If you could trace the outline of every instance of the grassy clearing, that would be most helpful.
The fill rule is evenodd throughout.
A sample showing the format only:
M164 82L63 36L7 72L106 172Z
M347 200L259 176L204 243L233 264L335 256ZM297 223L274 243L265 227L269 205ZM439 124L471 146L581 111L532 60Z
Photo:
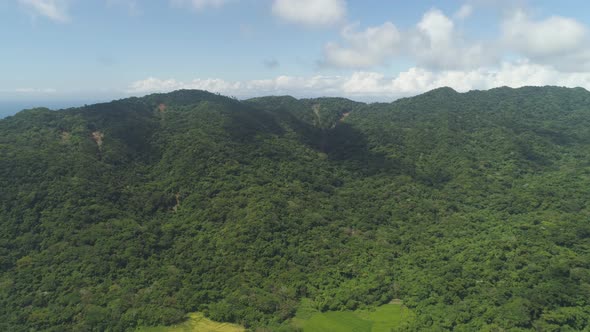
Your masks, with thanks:
M407 308L400 304L389 304L378 307L372 311L367 310L352 312L362 318L373 322L371 332L390 332L392 329L399 328L407 324L414 319L414 314Z
M389 332L396 331L406 325L414 319L414 313L398 302L394 302L372 309L349 311L338 311L320 312L315 309L312 302L308 300L303 300L295 317L291 322L291 328L305 332ZM241 326L234 324L216 322L207 318L201 313L191 313L188 320L184 323L168 327L163 326L138 328L135 332L243 332L246 330Z
M303 324L303 331L323 332L341 331L344 332L371 332L372 328L373 322L360 318L353 312L327 312L323 313L319 313L314 315L307 321Z
M302 307L292 322L293 326L306 332L331 332L335 331L350 332L389 332L394 331L406 325L414 319L414 314L400 303L391 303L369 310L364 310L333 312L326 312L322 313L314 310L308 305L302 303Z
M221 323L213 321L207 318L201 313L192 313L188 315L189 319L185 322L180 324L168 327L145 327L137 329L136 332L243 332L246 330L239 325L227 323Z

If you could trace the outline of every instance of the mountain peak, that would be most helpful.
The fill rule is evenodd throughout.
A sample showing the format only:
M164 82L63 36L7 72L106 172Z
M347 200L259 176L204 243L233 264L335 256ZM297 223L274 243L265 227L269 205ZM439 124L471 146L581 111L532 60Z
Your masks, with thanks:
M440 87L429 91L423 94L426 95L440 95L444 96L457 95L460 93L458 92L452 88L447 86L443 86L445 87Z

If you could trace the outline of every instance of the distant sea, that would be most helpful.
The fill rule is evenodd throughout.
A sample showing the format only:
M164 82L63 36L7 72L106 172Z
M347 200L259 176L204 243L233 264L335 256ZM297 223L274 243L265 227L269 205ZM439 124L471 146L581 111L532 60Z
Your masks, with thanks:
M45 107L54 110L62 109L66 108L83 106L88 103L88 105L100 102L104 102L105 100L98 101L94 100L90 101L89 100L77 101L54 101L56 100L49 101L0 101L0 119L13 115L24 109L28 109L38 107Z

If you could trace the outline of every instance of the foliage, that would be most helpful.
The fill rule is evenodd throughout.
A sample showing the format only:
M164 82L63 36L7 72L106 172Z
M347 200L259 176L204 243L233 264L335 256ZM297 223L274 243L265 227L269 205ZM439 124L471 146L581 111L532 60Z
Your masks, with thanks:
M337 98L299 100L289 97L269 97L240 101L201 91L179 91L65 110L31 109L0 121L0 331L122 331L141 326L171 325L182 321L187 312L201 311L213 320L237 323L252 329L275 326L294 316L303 298L310 298L319 311L364 310L400 298L417 315L408 330L494 331L498 330L549 331L589 329L590 323L590 215L588 190L590 183L590 93L582 89L528 87L519 89L502 88L460 94L446 88L387 104L363 104Z

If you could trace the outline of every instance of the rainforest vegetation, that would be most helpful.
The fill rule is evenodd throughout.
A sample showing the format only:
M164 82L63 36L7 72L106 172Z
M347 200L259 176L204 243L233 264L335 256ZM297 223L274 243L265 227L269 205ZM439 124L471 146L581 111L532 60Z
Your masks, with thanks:
M56 111L42 108L25 110L0 121L0 331L126 331L141 326L173 325L182 321L188 312L201 312L214 321L237 323L251 330L292 330L285 322L294 317L302 302L320 312L366 310L400 299L416 318L399 328L408 331L573 331L590 329L590 91L546 86L458 93L448 87L389 103L364 104L341 98L296 99L288 96L263 97L242 101L202 91L185 90Z

